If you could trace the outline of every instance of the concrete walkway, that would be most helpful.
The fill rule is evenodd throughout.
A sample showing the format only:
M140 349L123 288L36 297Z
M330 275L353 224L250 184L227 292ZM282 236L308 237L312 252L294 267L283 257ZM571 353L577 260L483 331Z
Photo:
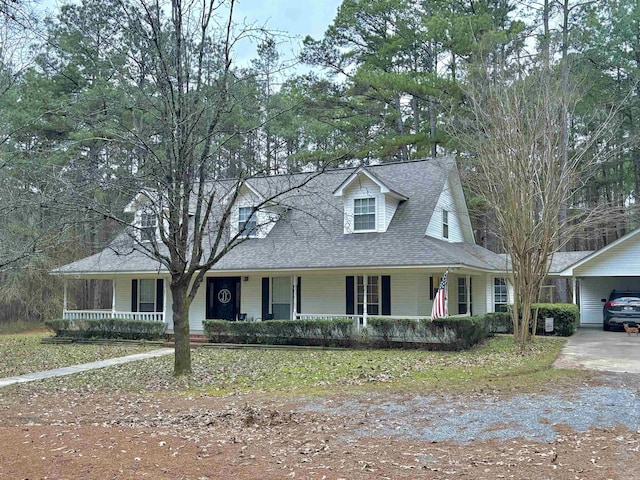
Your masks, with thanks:
M633 335L629 336L624 331L620 332L616 331L605 332L600 328L583 328L578 329L576 333L569 338L559 357L554 364L556 368L579 369L628 373L640 373L640 336Z
M69 375L85 371L147 359L157 357L168 355L174 352L174 348L163 348L148 352L98 361L72 366L17 376L2 378L0 380L0 388L17 383L24 383L49 378Z

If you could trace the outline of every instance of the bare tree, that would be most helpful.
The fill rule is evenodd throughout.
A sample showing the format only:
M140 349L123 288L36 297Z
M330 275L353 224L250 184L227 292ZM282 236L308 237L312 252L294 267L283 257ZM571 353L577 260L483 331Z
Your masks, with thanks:
M495 214L496 227L508 257L515 294L513 312L515 338L524 345L535 332L535 319L531 315L531 305L538 300L540 288L547 274L554 254L602 213L601 209L586 210L574 202L574 194L593 171L593 164L603 158L589 157L584 153L596 142L602 140L604 130L611 125L610 119L603 120L599 131L584 135L573 151L566 155L564 126L568 104L576 99L569 97L564 81L551 70L545 68L526 72L516 78L500 79L494 71L491 76L480 76L471 82L467 94L472 120L465 131L459 130L458 136L475 156L472 165L474 178L470 183ZM561 213L567 205L571 206L562 217ZM558 218L563 218L563 225L558 224Z
M232 149L250 132L264 127L258 114L248 120L244 114L254 108L258 113L256 86L255 73L234 65L234 50L238 43L262 32L234 24L235 0L171 1L166 5L158 0L137 0L131 4L121 3L123 21L122 46L128 60L127 67L113 76L126 90L125 106L105 104L94 118L105 117L100 132L109 144L118 144L131 151L130 175L114 174L106 168L99 178L76 174L69 182L69 189L77 192L71 201L118 222L125 227L136 250L159 262L170 274L175 351L174 374L180 375L191 373L189 309L208 271L232 249L246 240L248 230L266 228L287 212L286 198L307 185L319 172L268 177L268 162L242 156L242 150ZM130 227L131 218L99 202L91 192L96 186L101 189L116 191L136 198L130 211L136 211L137 221ZM236 200L246 189L252 192L253 200L247 220L238 229ZM158 235L147 235L148 225L157 226ZM83 186L77 183L82 177L88 181ZM68 167L59 174L68 175Z

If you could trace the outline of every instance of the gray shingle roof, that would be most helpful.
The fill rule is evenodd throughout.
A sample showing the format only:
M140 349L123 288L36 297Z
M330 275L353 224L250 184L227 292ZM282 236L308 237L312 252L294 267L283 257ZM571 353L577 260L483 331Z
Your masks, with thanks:
M263 270L344 267L344 268L402 266L464 266L485 270L504 270L504 258L474 244L450 243L426 236L425 232L445 183L455 165L453 158L437 158L428 160L368 166L369 170L386 185L392 185L409 198L401 202L386 232L382 233L365 233L344 235L343 230L343 199L335 197L332 192L354 172L353 168L329 171L316 177L300 190L288 193L279 201L292 207L273 227L266 238L248 240L233 248L212 270ZM58 268L53 272L67 274L79 273L154 272L161 270L159 263L132 249L131 243L124 234L103 252ZM257 178L248 181L254 188L266 195L300 176Z

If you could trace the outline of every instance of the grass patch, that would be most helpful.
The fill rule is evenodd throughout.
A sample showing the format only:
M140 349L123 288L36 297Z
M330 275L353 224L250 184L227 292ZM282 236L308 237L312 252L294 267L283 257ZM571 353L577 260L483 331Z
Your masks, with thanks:
M146 392L177 391L215 395L249 392L303 395L383 389L426 391L430 390L449 391L489 388L493 390L519 390L533 388L553 377L566 376L571 373L553 371L549 368L566 340L557 338L537 338L523 353L510 336L499 336L467 352L441 352L389 350L347 350L317 351L197 349L193 351L193 375L178 379L172 376L173 356L152 359L40 382L40 388L76 388L93 391L139 391Z
M19 375L95 361L144 352L153 348L134 345L82 345L78 344L58 345L41 344L42 337L51 334L43 331L25 334L0 335L0 351L3 357L0 367L0 377L6 377Z
M48 332L44 324L38 321L15 320L0 323L0 335L5 335L21 333L34 332L39 331L44 332Z

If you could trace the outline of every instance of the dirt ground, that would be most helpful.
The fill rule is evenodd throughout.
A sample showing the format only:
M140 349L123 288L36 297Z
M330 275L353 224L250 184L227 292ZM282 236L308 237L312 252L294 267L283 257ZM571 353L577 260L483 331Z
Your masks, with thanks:
M291 479L527 479L575 480L580 479L640 479L640 436L638 431L620 425L576 431L561 422L552 426L556 437L550 441L534 441L520 437L474 440L467 442L421 440L381 428L386 416L406 416L402 420L411 424L411 408L379 410L380 398L388 405L410 406L416 394L404 392L342 394L317 398L286 398L249 394L218 397L194 395L163 394L159 396L103 394L61 391L54 395L34 395L32 387L15 389L0 397L0 479ZM462 413L468 397L458 394L448 413L452 418ZM331 404L359 406L350 410L323 407ZM414 418L421 428L428 428L428 421L423 418ZM592 383L608 382L605 377L593 377ZM637 418L639 412L620 412ZM506 426L496 422L493 428L502 429ZM571 395L571 386L567 384L565 394Z

